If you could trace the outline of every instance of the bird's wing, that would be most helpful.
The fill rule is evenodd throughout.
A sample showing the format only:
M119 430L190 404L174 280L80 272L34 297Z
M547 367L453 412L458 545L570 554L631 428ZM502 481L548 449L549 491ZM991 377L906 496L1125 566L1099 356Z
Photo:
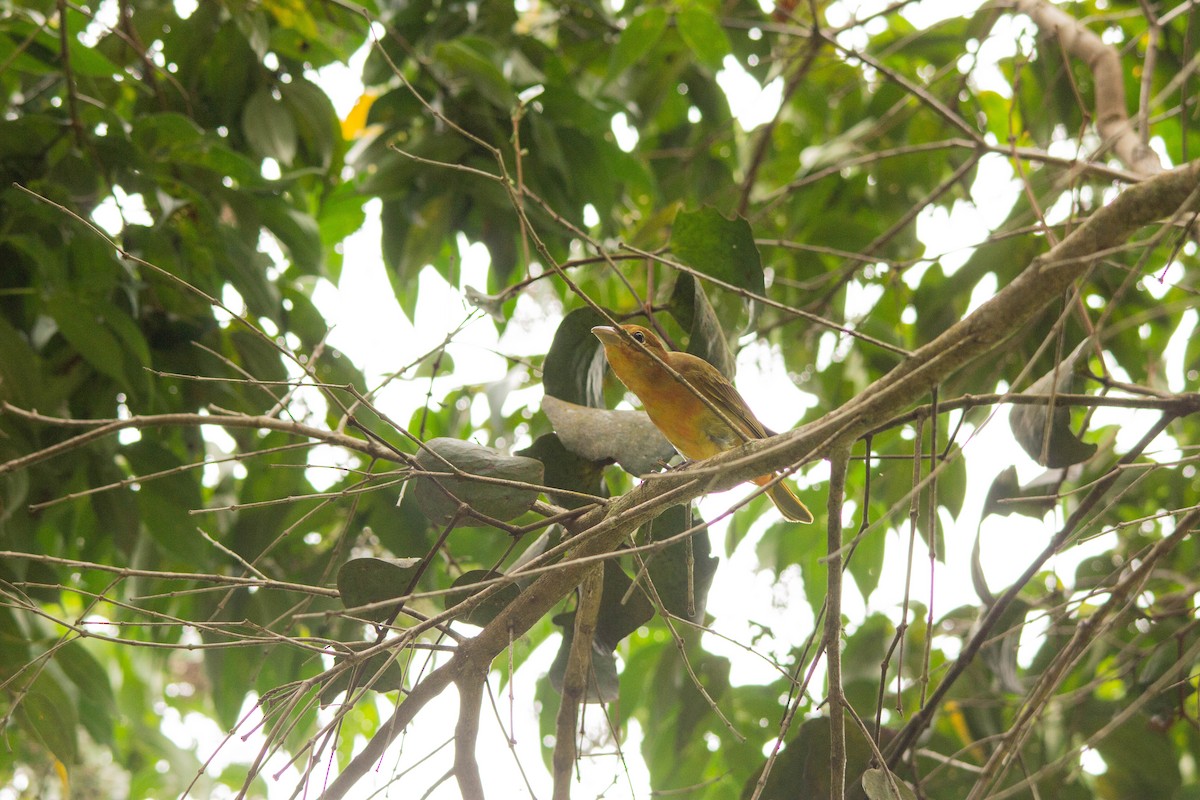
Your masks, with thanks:
M687 379L703 394L724 410L732 422L749 438L766 438L770 435L765 427L756 417L736 388L716 370L688 371Z

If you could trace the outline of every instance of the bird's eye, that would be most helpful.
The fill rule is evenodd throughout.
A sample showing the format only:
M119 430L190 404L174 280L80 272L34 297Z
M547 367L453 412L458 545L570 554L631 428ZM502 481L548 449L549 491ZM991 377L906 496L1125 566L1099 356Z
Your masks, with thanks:
M633 338L640 343L645 343L646 339L645 335L641 331L637 331L632 334L632 338Z

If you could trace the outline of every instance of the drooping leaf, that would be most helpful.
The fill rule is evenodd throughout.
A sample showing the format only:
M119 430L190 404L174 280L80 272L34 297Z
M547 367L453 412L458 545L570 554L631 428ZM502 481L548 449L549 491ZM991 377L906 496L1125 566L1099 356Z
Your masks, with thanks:
M982 516L993 514L1005 515L1018 514L1040 519L1055 506L1057 490L1066 476L1066 470L1060 469L1049 470L1023 487L1019 485L1016 467L1011 465L998 474L990 487L983 507Z
M446 525L457 515L460 500L476 511L493 518L506 521L519 516L530 508L537 499L539 493L536 489L516 487L507 484L479 481L453 475L452 465L468 475L531 484L541 484L544 472L543 463L533 458L506 455L492 448L457 439L437 438L428 441L416 457L416 465L426 472L443 473L437 477L418 475L413 476L415 498L423 513L436 524ZM482 524L470 516L461 516L457 523L463 527Z
M604 407L602 387L604 364L603 350L598 339L591 332L592 327L609 324L609 320L589 306L571 311L566 315L556 331L543 365L543 382L547 395L574 404L600 408Z
M1052 416L1047 405L1016 405L1009 411L1010 426L1018 442L1030 457L1042 466L1057 468L1065 467L1085 461L1095 454L1098 445L1082 442L1071 428L1070 409L1059 404L1055 405ZM1090 346L1090 340L1084 340L1058 365L1057 377L1053 369L1033 383L1023 394L1045 395L1069 392L1073 380L1075 364L1085 349Z
M60 761L67 765L74 765L78 755L77 718L74 705L69 696L51 672L43 671L24 695L16 711L17 724L24 732L38 740Z
M609 81L616 79L627 69L638 63L643 57L659 40L666 28L667 22L667 13L665 9L657 6L637 10L622 31L616 45L612 50L605 79Z
M365 557L352 559L343 564L338 570L337 583L343 605L349 609L370 605L402 596L411 580L413 569L420 562L420 558L385 558ZM354 613L370 620L381 621L392 615L392 607L382 607Z
M453 78L467 82L486 100L506 112L516 106L516 99L508 80L488 56L489 42L479 37L464 37L439 44L434 48L435 63L447 70Z
M619 697L619 683L615 653L597 639L592 642L591 663L584 702L591 704L615 702ZM549 671L550 682L555 691L561 693L564 678L573 641L575 611L555 618L555 623L561 627L562 642Z
M736 361L717 316L698 279L688 274L682 273L677 276L671 298L670 313L689 334L686 352L704 359L717 368L724 376L732 381L736 371Z
M676 14L676 21L680 35L699 61L712 70L721 69L724 57L730 53L731 47L729 39L714 13L714 9L699 0L687 0Z
M404 688L409 672L393 652L383 652L370 656L363 662L341 672L322 687L319 697L321 706L326 707L335 700L338 694L348 689L352 682L355 686L368 688L377 692L389 692Z
M102 664L89 651L82 641L73 641L56 651L55 661L79 691L78 711L80 720L92 738L97 742L111 745L113 741L113 728L117 712L117 704L111 681Z
M543 434L529 447L515 454L535 458L543 463L546 485L554 488L601 497L606 493L602 475L606 460L590 460L565 447L556 433ZM587 498L565 493L547 492L550 499L558 505L568 508L576 508L589 504ZM560 402L548 397L554 404Z
M787 747L775 762L766 782L764 797L802 797L807 798L828 797L830 793L830 761L831 737L829 719L825 716L804 721L797 733L787 743ZM845 738L847 783L858 783L870 764L873 753L858 727L848 724ZM745 783L747 796L755 790L761 768Z
M708 530L702 518L681 504L671 507L644 527L651 541L664 541L676 539L686 531L698 529L648 557L648 574L666 610L676 616L698 622L704 618L708 594L719 560L711 554L711 545Z
M869 769L862 774L862 786L868 800L917 800L917 796L911 787L886 769L881 767Z
M591 462L602 463L618 462L628 473L639 475L658 470L676 453L674 449L644 412L593 408L563 401L547 393L542 402L542 410L550 420L561 443L569 451Z
M630 591L632 579L616 561L609 560L605 562L600 610L595 631L596 640L603 650L615 650L622 640L650 620L656 612L643 587Z

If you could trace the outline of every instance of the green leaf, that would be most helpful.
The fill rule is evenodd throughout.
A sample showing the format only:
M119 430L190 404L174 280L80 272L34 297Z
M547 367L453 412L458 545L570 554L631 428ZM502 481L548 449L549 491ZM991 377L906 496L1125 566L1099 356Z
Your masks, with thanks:
M124 386L128 386L124 368L124 351L116 336L105 326L103 316L92 306L75 295L63 292L54 294L47 298L45 305L47 311L54 320L63 336L93 368Z
M290 117L296 126L299 140L303 145L309 161L322 169L328 168L332 161L335 148L341 140L340 125L336 111L329 97L322 89L305 79L296 79L279 87L283 102L290 111Z
M490 622L518 597L521 589L513 582L502 587L459 618L463 622L482 627ZM490 570L477 569L464 572L451 584L451 588L458 588L488 581L496 578L503 577L503 573ZM445 608L450 609L459 603L477 593L475 592L449 594L445 598Z
M538 490L476 481L464 478L446 476L434 478L415 474L413 478L415 499L424 514L437 525L446 525L457 515L460 500L482 514L501 520L511 520L528 510L538 498ZM543 479L543 465L537 459L506 455L492 448L461 440L448 438L436 438L427 442L415 459L417 467L435 473L453 472L446 462L471 475L540 485ZM469 527L484 524L467 515L458 519L458 525Z
M322 274L324 250L322 246L320 229L311 215L291 208L283 200L267 200L259 204L258 208L262 215L263 223L285 248L293 263L304 273L314 275Z
M113 744L113 729L117 708L116 700L111 683L103 665L90 653L82 641L76 640L65 645L56 652L55 661L79 691L79 717L92 739L103 744Z
M847 568L864 599L868 600L873 592L878 587L882 574L886 545L886 537L881 530L861 539L847 562ZM849 540L856 530L850 529L845 532L845 539Z
M715 71L722 67L724 57L731 53L731 44L727 35L718 20L716 10L696 0L691 0L677 12L676 21L680 36L702 64Z
M338 694L349 689L352 680L357 687L364 687L377 692L388 692L405 688L408 670L394 652L382 652L371 656L353 667L342 671L322 687L319 697L321 706L326 707L335 700Z
M885 768L871 768L862 774L862 786L869 800L917 800L916 794L909 786L894 775L890 775Z
M245 135L252 148L263 156L272 158L285 167L291 166L295 158L298 146L298 134L296 124L291 112L283 103L275 98L269 88L264 87L256 91L246 103L242 116L242 127Z
M1105 773L1095 779L1105 797L1174 797L1182 782L1177 750L1167 732L1152 729L1144 718L1134 718L1120 726L1099 742L1096 747L1107 766Z
M686 352L704 359L717 368L724 376L732 381L736 371L736 359L729 346L719 320L698 279L690 274L681 273L677 276L668 311L690 333Z
M67 38L71 70L76 77L107 78L122 74L123 70L96 48L87 46L77 36L93 21L77 9L71 8L67 15L68 33Z
M19 727L42 743L60 761L67 765L73 765L77 762L78 744L76 729L77 720L73 703L68 694L49 671L43 671L23 698L17 709L16 715Z
M666 28L668 17L666 10L657 6L638 10L627 23L610 55L605 81L609 82L620 76L623 72L641 61L660 39Z
M543 463L546 484L550 487L602 497L606 495L603 473L604 460L592 460L569 450L554 432L538 437L530 447L516 452L517 455L535 458ZM589 504L589 500L571 494L547 492L548 496L555 504L567 508L578 508Z
M1043 518L1046 512L1054 508L1056 501L1055 496L1066 472L1060 469L1048 471L1023 487L1019 485L1016 467L1011 465L998 473L989 489L982 511L982 516L993 514L1005 515L1019 514L1037 519Z
M543 382L546 395L579 405L603 408L603 376L605 363L600 342L591 332L592 327L609 324L609 320L591 307L583 307L572 311L566 315L556 331L543 364Z
M675 541L664 549L648 557L648 575L667 611L679 617L697 622L703 620L710 586L714 577L719 559L711 554L711 545L707 527L701 527L684 540ZM645 527L646 534L653 541L664 541L672 539L687 530L704 525L703 519L682 504L669 508ZM692 567L689 579L689 562Z
M763 797L821 798L830 796L830 761L831 739L829 719L824 716L804 721L796 735L790 740L768 776ZM847 724L845 740L847 783L856 782L870 764L873 753L859 728ZM759 768L746 783L747 796L753 791L763 769Z
M645 624L653 617L655 610L643 585L631 592L632 580L618 562L610 560L605 562L600 610L595 631L596 643L601 650L613 652L621 641Z
M402 596L411 580L414 568L422 560L418 558L382 558L366 557L353 559L343 564L338 570L337 583L343 605L349 609L370 605ZM383 621L392 615L392 607L381 607L356 613L374 621Z
M584 702L592 704L615 702L619 697L619 682L614 652L597 640L592 642L591 668ZM573 640L575 611L555 617L555 623L562 627L562 642L549 671L550 684L561 694L563 682Z
M697 211L679 211L673 224L670 245L672 250L682 262L704 274L760 295L765 294L765 279L760 256L749 224L744 218L726 219L714 208L706 207Z
M177 149L186 149L192 147L204 137L203 130L190 117L174 112L164 112L136 117L130 135L134 143L147 154L157 158L165 158Z
M486 40L476 37L464 37L437 44L433 50L435 62L445 68L452 76L464 79L486 100L503 111L508 111L516 105L516 98L513 90L501 71L484 53L491 47Z

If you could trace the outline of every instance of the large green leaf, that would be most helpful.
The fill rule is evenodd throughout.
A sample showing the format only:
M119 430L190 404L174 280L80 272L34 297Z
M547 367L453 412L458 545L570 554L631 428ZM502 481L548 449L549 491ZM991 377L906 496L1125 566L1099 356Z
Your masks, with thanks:
M437 476L425 477L418 475L413 476L415 497L422 510L435 524L444 525L456 518L462 527L483 524L471 517L458 514L460 503L464 503L477 512L502 521L511 520L528 510L538 498L538 489L517 487L504 483L485 482L455 476L455 468L465 474L503 481L512 481L534 485L542 483L544 471L543 463L533 458L505 455L492 448L457 439L437 438L428 441L416 457L416 466Z
M759 252L749 223L743 218L727 219L714 208L708 207L692 212L679 210L672 227L670 248L682 262L704 274L760 295L765 294L765 280Z
M609 324L609 319L589 306L569 312L558 327L543 364L543 378L546 394L570 403L599 408L604 406L602 384L604 367L603 352L599 341L591 332L592 327Z
M284 103L274 97L270 88L263 87L257 90L246 104L242 119L244 133L254 149L263 156L273 158L283 166L291 166L296 154L299 140L296 123L292 113Z
M376 604L395 598L403 596L415 572L414 567L420 562L420 558L387 559L367 557L352 559L338 569L337 582L343 605L349 609ZM376 621L381 621L392 617L393 608L385 606L354 613Z

